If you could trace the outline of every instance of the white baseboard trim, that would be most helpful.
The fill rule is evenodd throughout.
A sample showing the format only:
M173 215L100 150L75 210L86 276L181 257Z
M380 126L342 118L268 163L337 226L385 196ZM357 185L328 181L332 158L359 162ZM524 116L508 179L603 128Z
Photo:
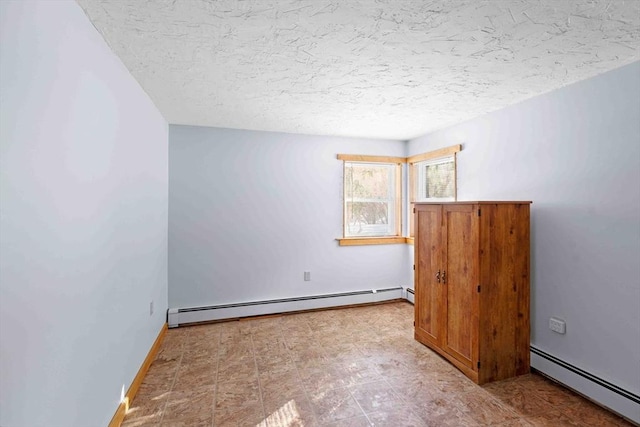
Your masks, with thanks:
M552 378L609 409L636 423L640 424L640 396L633 393L585 371L531 345L531 367Z
M258 301L201 307L181 308L172 308L168 310L168 323L170 329L185 324L230 319L281 313L352 305L373 303L404 298L404 289L400 287L331 294L325 294L273 300Z

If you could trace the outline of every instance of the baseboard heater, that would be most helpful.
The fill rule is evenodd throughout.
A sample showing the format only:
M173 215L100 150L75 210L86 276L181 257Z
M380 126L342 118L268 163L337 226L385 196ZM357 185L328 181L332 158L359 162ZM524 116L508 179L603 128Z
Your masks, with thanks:
M640 424L640 396L588 372L539 349L530 345L531 357L531 367L585 396L636 423Z
M415 294L414 289L410 288L407 288L406 291L406 299L413 304L415 303Z
M318 295L238 303L199 307L183 308L172 308L168 310L168 320L169 328L174 328L184 324L212 321L281 313L335 307L349 305L365 304L403 298L403 287L398 287L381 289Z

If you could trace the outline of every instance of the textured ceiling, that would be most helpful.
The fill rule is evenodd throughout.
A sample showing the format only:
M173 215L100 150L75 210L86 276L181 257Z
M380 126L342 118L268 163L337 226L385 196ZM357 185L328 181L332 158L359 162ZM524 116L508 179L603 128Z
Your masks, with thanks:
M497 0L493 1L328 0L77 0L81 7L170 123L326 135L409 139L495 110L640 59L640 0Z

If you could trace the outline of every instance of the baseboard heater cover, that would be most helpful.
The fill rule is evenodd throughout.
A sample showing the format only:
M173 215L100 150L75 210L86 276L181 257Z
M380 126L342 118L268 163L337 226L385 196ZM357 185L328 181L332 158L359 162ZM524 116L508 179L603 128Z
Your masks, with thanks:
M415 302L415 294L414 289L410 288L407 288L406 291L406 298L410 303L414 304Z
M168 310L168 320L169 328L175 328L182 324L194 323L272 314L314 309L335 307L339 306L372 303L403 298L403 287L398 287L331 294L324 294L309 296L237 303L198 307L182 308L172 308Z
M634 422L640 424L640 396L630 391L624 389L612 383L558 358L533 346L530 346L531 356L531 366L535 369L572 389Z

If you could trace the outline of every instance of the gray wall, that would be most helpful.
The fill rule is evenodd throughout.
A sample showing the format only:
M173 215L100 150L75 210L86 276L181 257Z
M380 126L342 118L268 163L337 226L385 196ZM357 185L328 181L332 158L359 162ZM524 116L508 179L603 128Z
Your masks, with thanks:
M539 348L633 392L640 393L640 125L640 61L630 65L459 125L436 132L409 142L409 155L462 142L464 148L458 155L458 195L460 200L532 200L532 344ZM547 329L550 316L563 318L567 325L566 335L559 335Z
M0 339L0 426L64 425L68 426L107 425L118 404L121 390L128 387L163 324L166 306L182 307L409 285L412 247L405 245L339 247L334 239L341 235L342 163L334 157L338 152L405 156L463 142L459 160L459 199L533 199L532 344L634 392L640 393L640 165L640 62L454 127L405 143L177 126L168 125L74 2L0 2ZM560 337L547 329L547 320L552 314L567 320L567 334ZM169 211L170 290L167 286L167 203ZM170 137L171 175L167 177L167 144ZM304 282L302 271L312 271L312 282ZM149 301L155 301L155 314L149 315Z
M61 426L106 426L117 408L123 386L127 389L164 323L167 304L167 160L168 126L153 104L89 22L80 7L72 1L4 2L0 2L0 162L0 237L0 425L8 427ZM155 314L149 315L149 301L155 301Z
M169 306L176 308L321 294L409 285L409 273L405 266L410 248L406 245L339 247L336 240L342 233L342 163L335 156L340 153L405 156L406 143L401 142L312 136L170 125L169 164ZM310 271L312 281L303 281L303 271Z

